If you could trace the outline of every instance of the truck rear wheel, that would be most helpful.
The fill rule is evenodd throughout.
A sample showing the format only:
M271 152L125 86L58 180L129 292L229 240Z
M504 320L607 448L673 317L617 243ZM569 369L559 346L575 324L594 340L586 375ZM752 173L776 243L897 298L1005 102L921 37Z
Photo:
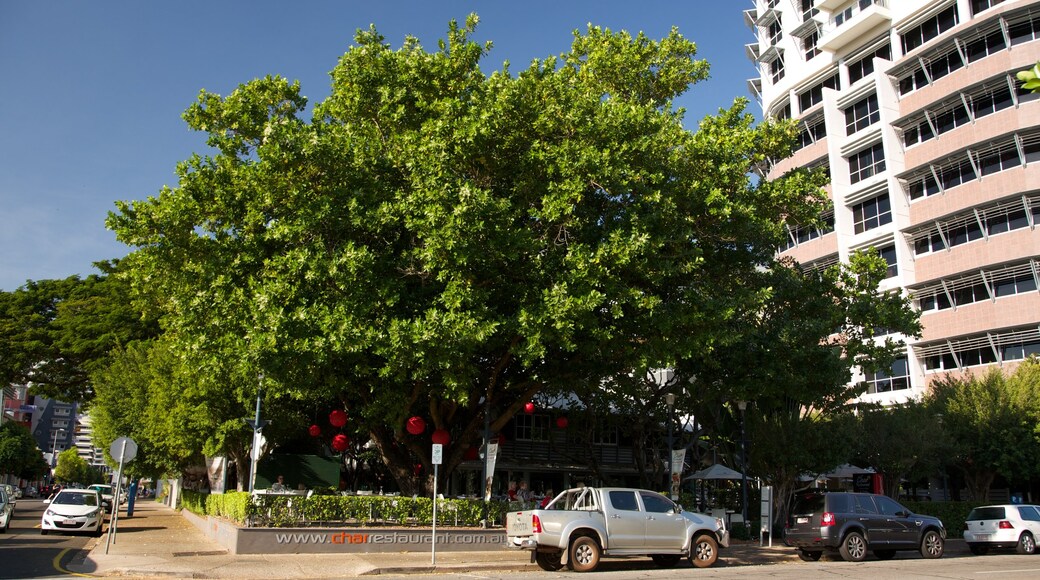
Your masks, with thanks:
M709 534L701 534L694 537L693 544L689 560L693 566L699 568L705 568L713 566L718 558L718 544L714 537Z
M558 552L535 552L535 559L540 568L546 571L557 571L563 568L562 557L562 552L556 551Z
M597 542L594 538L587 536L582 536L577 538L571 543L570 550L570 566L573 571L578 572L589 572L594 570L598 565L601 555L601 551Z

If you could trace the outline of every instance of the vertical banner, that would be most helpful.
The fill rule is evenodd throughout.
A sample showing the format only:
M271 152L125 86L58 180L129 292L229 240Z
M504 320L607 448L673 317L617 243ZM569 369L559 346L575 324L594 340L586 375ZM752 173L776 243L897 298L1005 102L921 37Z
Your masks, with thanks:
M679 449L677 450L672 450L671 465L671 478L670 476L671 486L670 494L672 500L678 500L681 484L681 479L685 458L686 449Z
M485 501L490 501L492 492L492 486L493 482L495 465L498 451L499 444L496 442L487 444L487 451L486 455L487 469L486 468L487 478L485 484Z

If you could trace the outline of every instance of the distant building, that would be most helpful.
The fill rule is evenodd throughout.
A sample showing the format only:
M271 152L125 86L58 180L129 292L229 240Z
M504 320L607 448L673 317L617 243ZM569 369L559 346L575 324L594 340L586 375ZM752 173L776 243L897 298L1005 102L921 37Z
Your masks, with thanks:
M833 203L822 228L789 224L789 240L780 252L813 269L847 261L852 252L870 248L890 264L883 288L908 293L921 313L923 338L909 341L906 351L886 372L858 374L855 381L869 384L863 400L892 404L922 394L933 379L948 372L1013 366L1031 353L1040 353L1040 154L1040 105L1036 96L1020 89L1015 74L1040 60L1040 2L1031 0L758 0L743 16L758 38L745 51L759 65L760 77L748 81L766 116L798 119L801 131L796 153L770 167L768 177L776 177L795 167L822 167L829 172L832 183L826 189Z

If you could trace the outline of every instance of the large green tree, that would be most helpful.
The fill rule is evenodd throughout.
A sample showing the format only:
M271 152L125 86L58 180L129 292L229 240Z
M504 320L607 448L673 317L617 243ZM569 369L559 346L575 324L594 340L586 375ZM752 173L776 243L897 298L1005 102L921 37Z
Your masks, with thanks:
M270 397L312 403L335 396L365 428L405 492L427 483L413 478L414 457L429 464L429 437L405 432L407 417L421 414L433 428L449 428L455 441L474 443L483 429L483 410L489 405L496 431L534 394L566 391L730 346L732 319L762 308L763 292L757 272L771 262L784 218L807 224L823 207L822 176L799 170L770 182L750 178L751 169L788 153L793 130L789 123L754 123L742 100L690 131L672 100L708 74L708 64L695 58L696 46L675 31L659 41L593 27L575 35L570 53L534 62L521 73L483 73L480 62L491 47L471 41L476 16L461 27L453 23L437 50L427 51L412 37L394 51L374 29L362 32L332 72L332 93L305 122L299 86L272 76L248 82L225 97L204 92L184 116L191 129L208 132L213 155L192 157L178 166L179 184L143 201L121 202L107 222L122 241L137 248L125 261L127 280L158 309L180 355L198 365L238 365L240 376L266 374ZM448 475L463 457L463 445L449 447L441 473Z
M1022 364L1010 380L1000 369L992 369L982 375L947 375L934 383L929 402L935 412L941 414L943 435L953 444L951 465L962 473L971 499L984 502L988 497L990 487L997 475L1001 475L1011 482L1024 482L1038 474L1036 458L1040 450L1036 436L1038 417L1036 413L1037 371L1038 361L1031 359Z
M49 467L36 443L28 429L19 423L8 421L0 425L0 474L7 474L26 479L35 479L46 473Z
M84 277L74 276L61 280L28 281L24 286L12 292L0 292L0 371L0 383L31 385L32 393L63 401L89 403L93 396L89 376L92 371L104 367L112 348L154 336L159 330L153 319L143 317L141 312L133 308L126 283L109 274L118 266L114 264L96 264L109 273Z

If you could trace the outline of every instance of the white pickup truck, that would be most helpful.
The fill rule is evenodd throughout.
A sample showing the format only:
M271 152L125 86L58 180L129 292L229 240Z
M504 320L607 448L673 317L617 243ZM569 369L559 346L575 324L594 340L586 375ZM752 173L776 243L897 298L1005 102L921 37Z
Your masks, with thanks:
M565 490L543 509L506 513L506 527L509 547L532 551L532 558L543 570L556 571L566 566L577 572L594 571L602 557L649 555L658 566L673 567L685 556L695 568L711 567L717 560L720 547L729 547L729 533L721 519L684 511L679 505L657 492L630 488L599 488L586 487Z

